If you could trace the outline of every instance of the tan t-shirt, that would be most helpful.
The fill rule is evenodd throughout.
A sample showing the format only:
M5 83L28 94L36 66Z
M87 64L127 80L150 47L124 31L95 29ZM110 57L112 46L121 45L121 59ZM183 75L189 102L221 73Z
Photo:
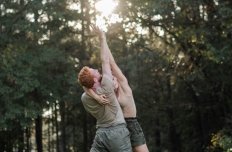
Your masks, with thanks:
M93 98L86 93L83 93L82 97L81 98L83 104L86 110L92 114L97 120L97 123L96 128L101 127L107 127L125 123L124 117L120 106L115 95L112 81L108 76L104 76L104 74L101 82L101 86L95 89L97 94L102 94L106 95L107 99L110 100L110 104L108 104L104 106L100 104Z

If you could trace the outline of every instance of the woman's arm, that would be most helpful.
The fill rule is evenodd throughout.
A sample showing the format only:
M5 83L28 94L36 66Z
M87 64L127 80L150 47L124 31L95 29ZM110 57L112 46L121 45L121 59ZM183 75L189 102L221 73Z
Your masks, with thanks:
M108 104L111 102L105 98L107 97L104 95L98 95L91 89L89 89L85 87L83 87L83 88L85 92L96 100L97 100L97 102L103 105Z

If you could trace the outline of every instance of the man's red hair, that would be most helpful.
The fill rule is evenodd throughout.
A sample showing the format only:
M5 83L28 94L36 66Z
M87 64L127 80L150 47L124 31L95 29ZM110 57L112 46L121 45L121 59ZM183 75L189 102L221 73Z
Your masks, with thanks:
M92 88L94 84L94 76L89 69L90 68L86 66L84 67L83 67L79 73L78 78L78 80L79 84L87 88Z

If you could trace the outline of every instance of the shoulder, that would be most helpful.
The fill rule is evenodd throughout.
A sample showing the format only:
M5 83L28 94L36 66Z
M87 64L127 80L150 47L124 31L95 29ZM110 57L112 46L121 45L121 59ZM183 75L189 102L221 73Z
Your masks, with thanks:
M81 100L83 104L84 104L90 100L94 99L90 96L85 92L84 92L81 97Z
M109 76L105 75L103 75L101 82L101 86L106 87L104 86L110 87L108 86L112 86L112 80Z
M94 106L99 104L96 100L85 92L85 93L82 94L81 100L83 104L85 107L89 107Z
M112 82L112 78L111 78L107 75L103 75L102 78L102 83L103 81Z
M122 82L124 83L118 83L121 85L119 85L121 89L120 89L123 93L124 95L128 96L132 96L132 90L127 82Z
M114 89L112 79L110 79L110 77L106 75L103 75L101 82L101 86L97 88L96 89L96 93L99 94L106 94L104 95L114 92Z

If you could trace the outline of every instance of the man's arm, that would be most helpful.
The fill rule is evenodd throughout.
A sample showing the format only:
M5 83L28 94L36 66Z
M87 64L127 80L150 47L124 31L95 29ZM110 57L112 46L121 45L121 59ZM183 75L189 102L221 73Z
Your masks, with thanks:
M105 95L98 95L91 89L90 89L83 87L84 91L90 96L94 98L94 99L98 101L98 103L102 104L103 105L111 103L109 102L111 101L107 100Z
M120 82L127 82L127 80L125 76L123 74L120 69L117 65L108 46L106 39L106 37L103 31L100 30L97 26L93 25L91 25L91 26L94 31L99 37L99 39L101 43L101 54L102 64L106 64L102 62L106 62L108 66L108 62L109 63L111 68L112 68L112 70L117 78ZM104 68L106 73L108 72L108 68L110 67L108 67ZM103 72L104 74L104 71ZM110 72L111 74L111 71Z
M110 65L113 72L116 77L120 83L128 83L127 80L127 79L124 75L121 70L116 63L110 50L108 49L109 50L110 58Z
M109 51L106 49L108 49L108 45L107 45L105 33L102 31L96 26L92 24L91 26L94 32L98 35L101 45L101 54L102 68L102 72L103 74L108 76L112 82L112 76L113 78L110 66L110 60Z
M110 59L110 65L113 72L115 76L118 80L118 81L121 85L121 87L124 93L128 95L131 95L132 93L132 91L128 83L127 79L124 74L123 74L121 70L116 63L110 50L111 49L106 49L109 51Z
M110 66L112 70L113 71L115 76L117 77L118 81L122 82L127 83L127 79L124 75L120 69L117 65L111 52L109 48L107 43L105 33L104 36L103 36L99 39L103 39L101 41L101 43L103 43L104 50L107 55L107 61L108 59L108 55L109 57Z
M122 88L126 94L130 94L132 93L131 89L128 84L128 82L126 78L123 74L119 67L117 65L112 55L107 43L105 33L98 28L97 26L93 25L92 24L92 28L99 37L101 44L101 50L102 68L103 74L105 74L109 76L110 78L114 77L112 75L111 68L115 76L118 80L119 83L121 84Z
M113 72L115 76L118 80L118 81L121 85L124 92L124 93L129 94L133 93L132 92L132 91L128 83L127 79L124 74L123 74L121 70L116 63L112 54L107 44L107 42L105 47L105 49L109 55L110 65L111 69Z

